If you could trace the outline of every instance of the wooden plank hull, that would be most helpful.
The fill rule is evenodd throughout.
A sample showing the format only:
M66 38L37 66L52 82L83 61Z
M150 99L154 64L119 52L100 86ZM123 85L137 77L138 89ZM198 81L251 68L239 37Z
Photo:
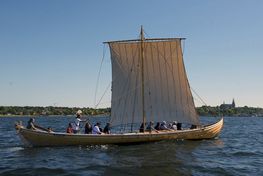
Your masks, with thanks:
M223 126L223 118L212 125L208 125L201 128L196 129L192 129L172 131L167 131L163 132L163 131L148 133L150 132L140 133L111 134L96 135L92 134L77 134L57 133L53 132L51 133L43 131L33 130L26 129L22 127L16 127L19 135L24 143L29 146L63 146L86 145L94 145L117 144L124 144L135 143L152 142L166 140L185 139L189 140L193 140L210 139L218 136Z

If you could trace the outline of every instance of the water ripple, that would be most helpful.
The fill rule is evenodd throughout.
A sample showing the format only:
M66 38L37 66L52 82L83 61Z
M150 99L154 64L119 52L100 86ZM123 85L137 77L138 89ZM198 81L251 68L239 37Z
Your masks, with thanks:
M177 141L166 141L147 144L122 146L114 145L91 146L71 147L59 147L51 148L47 147L37 148L24 148L21 143L14 129L14 121L21 121L25 124L28 119L27 117L16 117L14 118L0 118L0 130L5 132L0 134L0 175L6 175L10 176L15 175L46 175L50 176L55 175L128 175L196 175L200 176L229 175L263 175L263 171L262 167L263 163L263 132L261 128L263 125L263 118L253 117L255 118L231 117L225 118L224 129L218 138L212 140L192 141L187 141L183 140ZM60 131L64 131L66 126L73 118L64 117L58 117L50 118L42 117L35 120L45 126L50 126L55 130ZM105 119L92 119L92 123L100 121L105 123ZM214 119L207 118L209 122ZM206 117L201 120L206 121Z

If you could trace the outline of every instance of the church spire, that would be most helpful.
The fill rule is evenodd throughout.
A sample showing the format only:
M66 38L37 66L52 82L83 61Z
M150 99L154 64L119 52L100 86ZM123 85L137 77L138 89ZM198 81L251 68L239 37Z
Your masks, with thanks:
M236 106L234 98L233 97L232 106L234 109Z

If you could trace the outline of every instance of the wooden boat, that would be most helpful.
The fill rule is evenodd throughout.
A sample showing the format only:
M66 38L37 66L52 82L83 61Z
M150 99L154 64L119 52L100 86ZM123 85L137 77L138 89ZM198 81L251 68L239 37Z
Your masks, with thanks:
M88 134L72 134L62 133L50 132L39 130L32 130L24 128L18 125L17 129L22 140L27 146L63 146L84 145L82 146L89 145L93 145L116 144L127 144L136 143L153 142L165 140L185 139L190 140L210 139L216 137L219 133L223 125L223 117L221 120L214 124L206 126L201 128L172 131L164 131L152 132L136 133L114 134L104 134L100 135Z
M200 124L200 120L195 108L193 99L186 73L183 61L183 55L181 45L183 38L162 38L146 39L142 28L141 27L140 39L115 41L106 42L109 46L111 54L112 68L112 94L110 123L114 127L118 127L118 132L111 134L93 135L95 134L71 134L55 132L49 132L42 129L36 130L25 129L21 124L15 125L18 133L24 143L31 146L57 146L80 145L126 144L135 143L150 142L166 140L185 139L193 140L210 139L218 136L223 126L223 118L213 124L204 126ZM185 124L195 125L198 128L192 129L189 128L181 130L167 130L147 132L143 125L143 132L138 132L138 128L135 124L146 124L152 121L157 122L165 121L170 122L176 121Z

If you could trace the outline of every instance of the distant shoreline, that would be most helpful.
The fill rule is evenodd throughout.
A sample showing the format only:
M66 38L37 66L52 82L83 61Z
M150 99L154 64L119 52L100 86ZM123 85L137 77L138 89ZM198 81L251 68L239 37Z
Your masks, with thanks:
M76 112L79 110L81 110L83 114L83 115L90 116L102 115L106 114L110 114L110 108L101 108L97 109L86 107L87 108L71 107L58 107L50 106L46 107L34 106L0 106L0 116L75 116Z
M216 107L208 106L203 106L201 107L196 108L197 111L200 116L215 116L234 117L263 117L263 108L262 108L256 107L258 108L245 106L243 107L230 107L214 106Z
M2 115L1 113L0 118L3 117L13 118L14 117L32 117L37 118L44 117L48 118L59 117L67 117L69 118L76 117L76 115ZM110 116L110 114L100 114L98 115L91 116L89 115L83 115L82 118L90 118L103 117Z
M32 117L58 117L63 116L63 117L67 116L70 117L75 116L76 112L80 109L83 113L84 117L88 117L105 116L110 115L111 111L111 108L103 108L97 109L86 107L87 108L69 107L56 107L50 106L46 107L30 106L0 106L0 117L26 117L24 116ZM231 108L225 107L223 108L219 106L203 106L201 107L197 107L196 109L197 113L201 116L211 116L216 117L214 116L235 117L263 117L263 108L247 107L249 106Z

